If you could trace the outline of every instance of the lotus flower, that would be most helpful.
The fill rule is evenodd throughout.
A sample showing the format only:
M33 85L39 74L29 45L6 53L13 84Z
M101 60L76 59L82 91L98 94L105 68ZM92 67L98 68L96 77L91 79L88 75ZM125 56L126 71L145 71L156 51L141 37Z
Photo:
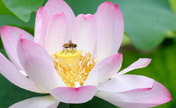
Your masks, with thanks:
M14 84L19 87L33 92L45 94L51 94L47 96L36 97L19 102L9 108L56 108L60 102L69 103L83 103L91 100L95 96L103 99L117 106L125 108L143 108L156 106L167 102L171 100L171 97L169 92L164 86L152 79L144 76L136 75L127 75L126 73L134 69L146 67L150 62L152 60L145 58L141 58L125 69L119 72L122 62L122 54L117 53L123 37L124 27L123 16L117 4L113 4L109 2L102 3L98 8L97 12L93 15L89 14L85 15L81 14L76 17L70 7L62 0L49 0L44 7L41 7L38 11L36 16L35 31L35 38L28 33L18 28L10 26L3 26L1 29L1 36L4 47L11 61L8 60L0 53L0 70L1 74ZM68 46L68 49L63 50L63 46L66 42L69 45L77 44L78 48ZM68 40L73 40L69 44Z

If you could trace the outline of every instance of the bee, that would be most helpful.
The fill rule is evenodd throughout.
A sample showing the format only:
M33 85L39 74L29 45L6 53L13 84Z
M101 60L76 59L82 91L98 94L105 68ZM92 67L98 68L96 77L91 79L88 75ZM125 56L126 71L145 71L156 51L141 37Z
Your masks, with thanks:
M72 53L76 50L77 44L72 43L71 39L70 41L69 39L68 43L63 44L63 52L62 53L69 50L66 49L70 48L72 52ZM75 50L74 51L74 49L75 49Z
M72 49L76 49L77 45L78 44L72 44Z

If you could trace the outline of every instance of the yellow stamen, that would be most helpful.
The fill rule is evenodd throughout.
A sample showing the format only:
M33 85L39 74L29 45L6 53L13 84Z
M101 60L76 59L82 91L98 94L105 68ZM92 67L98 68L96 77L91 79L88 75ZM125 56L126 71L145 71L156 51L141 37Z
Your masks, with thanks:
M54 66L60 76L65 84L69 87L77 87L83 85L85 80L87 79L87 77L92 69L96 64L96 58L94 57L89 53L82 54L79 50L75 50L74 53L72 50L69 50L65 51L59 51L55 53L52 57L54 64Z

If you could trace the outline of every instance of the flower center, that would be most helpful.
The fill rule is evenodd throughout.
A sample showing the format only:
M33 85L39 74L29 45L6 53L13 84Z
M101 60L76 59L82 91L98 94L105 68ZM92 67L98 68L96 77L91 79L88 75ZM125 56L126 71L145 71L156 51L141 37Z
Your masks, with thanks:
M76 49L67 49L56 52L52 57L52 61L53 59L54 66L60 76L65 84L69 87L79 87L83 85L93 67L96 65L96 58L94 57L92 57L91 53L84 53L84 54L80 51Z

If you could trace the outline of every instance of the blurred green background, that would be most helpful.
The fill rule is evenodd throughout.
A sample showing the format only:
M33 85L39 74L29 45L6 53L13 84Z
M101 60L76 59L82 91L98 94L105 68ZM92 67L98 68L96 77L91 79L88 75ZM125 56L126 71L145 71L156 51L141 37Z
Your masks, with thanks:
M122 45L120 51L124 57L123 65L122 69L126 67L138 59L143 57L152 58L152 63L147 67L143 69L133 70L130 74L144 75L154 79L160 82L170 90L173 100L170 102L163 105L158 106L155 108L176 108L176 101L175 103L176 95L176 33L176 0L110 0L114 3L117 3L120 7L124 16L125 26L125 33ZM0 0L0 26L5 25L10 25L19 27L27 31L33 35L34 31L35 15L37 10L40 6L45 4L47 0ZM0 74L0 108L6 108L15 103L24 99L30 98L35 96L39 96L39 94L32 93L19 88L14 85L7 80ZM107 0L65 0L72 8L76 15L82 13L86 14L89 13L94 14L99 4ZM107 108L114 108L116 107L98 98L94 98L93 100L87 103L79 105L69 105L64 103L60 104L58 108L88 108L92 107ZM0 51L6 56L1 40L0 42Z

